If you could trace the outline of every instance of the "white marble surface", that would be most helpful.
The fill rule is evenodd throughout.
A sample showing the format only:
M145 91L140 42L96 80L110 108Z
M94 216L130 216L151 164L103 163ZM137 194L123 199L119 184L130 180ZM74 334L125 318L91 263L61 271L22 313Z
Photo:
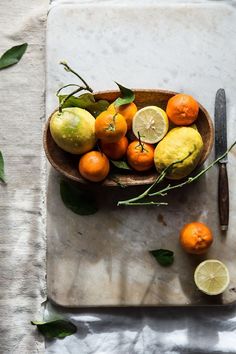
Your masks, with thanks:
M64 310L56 307L48 306L45 316L50 316L56 312L71 319L78 327L78 333L61 341L47 342L47 353L75 353L79 352L83 354L92 353L96 354L157 353L175 354L184 353L235 353L236 337L235 323L236 313L235 306L216 308L174 308L146 309L142 308L128 309L104 309ZM148 74L148 68L142 70L143 76L129 75L128 66L124 65L118 72L121 79L129 85L134 87L140 84L152 87L166 87L179 90L193 89L192 93L204 104L211 114L213 113L214 96L217 87L226 87L228 100L228 117L234 127L235 108L234 99L235 85L232 74L228 70L229 66L233 65L235 56L232 51L223 51L226 45L234 51L235 47L232 41L235 30L235 21L229 21L228 15L233 9L234 1L229 1L230 6L224 6L224 2L218 2L214 4L220 7L220 11L214 12L213 4L210 0L207 5L207 15L196 22L194 10L191 19L186 25L195 33L193 40L187 40L184 46L184 52L175 46L175 56L161 56L162 60L156 63L155 68L159 74L157 79L152 75ZM119 49L118 62L123 63L126 58L123 46L118 42L115 47L108 46L107 58L106 62L108 73L104 72L104 62L100 53L86 44L77 48L81 58L88 54L88 60L79 63L81 69L86 71L90 82L96 81L96 89L112 88L111 73L116 73L117 67L111 68L110 57ZM66 77L58 70L56 62L61 59L62 50L54 49L55 60L49 63L52 76L48 86L50 92L54 92L60 84L66 82ZM81 11L76 26L81 27L81 19L86 29L86 24L93 23L87 29L90 33L92 41L96 35L96 29L97 21L102 18L101 10L93 17L94 6L99 3L92 1L82 1L91 4L91 17L86 17L86 11ZM205 221L209 218L214 221L216 216L213 207L206 212L207 196L203 196L204 204L199 212L199 218ZM71 56L70 62L77 67L77 61L73 54L74 47L68 42L63 41L63 52ZM154 57L150 52L141 54L142 60L141 64L136 59L136 64L140 70L143 61L148 67L150 57ZM229 168L230 182L233 186L233 167L235 163L235 154L231 154ZM170 65L174 67L174 60L180 58L185 61L175 71L163 70ZM55 101L51 95L48 95L48 110L54 109ZM216 176L216 170L207 176L208 187L212 185L212 181ZM96 59L96 72L90 70L90 56ZM169 38L162 33L162 41L156 42L165 46ZM73 43L79 43L80 37L75 30ZM229 141L233 142L234 134L233 129L229 129ZM213 198L216 193L208 188L209 199ZM104 5L113 5L117 1L102 1ZM234 222L231 212L230 227L232 233ZM231 192L231 204L235 205L235 195ZM73 3L77 1L58 1L58 4ZM157 40L162 32L159 26L156 36ZM200 46L204 50L199 52L199 35L202 42ZM177 25L183 28L184 26L175 18ZM49 184L56 180L55 176L49 179ZM70 217L66 220L72 221L74 228L76 223ZM191 6L189 0L184 8ZM57 40L61 40L63 36L58 35ZM119 31L114 24L114 32ZM216 46L215 36L219 39ZM147 31L151 24L147 22ZM58 188L51 184L50 188ZM112 40L112 30L109 35ZM219 32L223 28L223 35ZM57 199L54 205L58 206ZM233 241L233 232L230 239ZM60 26L58 21L55 25Z
M202 258L197 257L190 260L179 247L178 238L179 229L186 223L195 220L203 221L211 227L215 236L214 247L207 253L207 258L215 258L223 261L228 265L231 275L231 283L229 289L222 295L222 303L230 303L236 299L236 293L231 290L236 284L236 275L234 271L234 231L236 220L232 212L236 206L234 194L231 198L231 212L229 232L226 237L220 234L218 224L217 201L217 169L213 169L199 182L169 197L169 206L160 208L116 208L116 201L138 192L133 189L128 191L119 190L117 194L109 191L102 191L98 197L100 204L99 213L85 218L75 215L64 207L59 196L59 176L50 170L48 186L47 221L48 247L48 295L51 300L60 305L73 307L84 306L147 305L182 305L216 303L199 294L193 283L193 271ZM215 91L220 87L225 87L227 92L229 128L229 143L234 139L232 127L235 123L233 96L236 88L233 76L236 49L234 45L236 13L229 5L221 4L170 4L166 5L157 3L153 5L127 4L58 5L52 8L48 18L47 47L47 113L51 112L56 106L55 92L62 85L70 82L71 78L58 64L63 58L81 73L95 90L114 88L113 79L129 87L138 88L162 88L190 93L200 101L212 115L213 111ZM175 264L167 269L157 265L147 251L158 248L172 249L175 253ZM229 175L231 186L234 157L230 155ZM226 53L223 49L226 41L231 51Z

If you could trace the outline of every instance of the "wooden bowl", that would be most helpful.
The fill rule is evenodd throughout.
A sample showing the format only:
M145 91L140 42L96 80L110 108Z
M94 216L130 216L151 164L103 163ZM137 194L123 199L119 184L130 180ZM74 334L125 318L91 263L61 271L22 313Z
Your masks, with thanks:
M45 127L43 142L46 155L49 161L54 168L63 175L71 180L85 184L91 183L82 178L78 170L79 155L73 155L66 152L59 148L52 138L49 125L52 114L48 120ZM157 172L153 167L153 169L144 173L139 173L134 171L130 172L130 171L123 173L116 172L106 178L101 184L105 186L118 186L120 183L126 186L140 185L144 185L153 183L157 176ZM204 163L209 155L212 148L214 134L212 121L207 111L200 105L199 115L196 123L198 130L202 137L204 145L204 148L198 166ZM177 92L173 92L164 90L134 90L135 94L135 102L138 108L139 109L145 106L154 105L161 107L165 110L166 109L167 101ZM104 99L113 102L119 95L119 91L105 91L94 94L95 99Z

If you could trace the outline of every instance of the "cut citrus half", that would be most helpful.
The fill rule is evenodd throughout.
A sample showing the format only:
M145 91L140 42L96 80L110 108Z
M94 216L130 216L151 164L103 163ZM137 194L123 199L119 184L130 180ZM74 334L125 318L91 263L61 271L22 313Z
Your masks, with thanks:
M164 110L159 107L155 106L147 106L137 111L133 118L132 127L134 135L139 139L139 134L142 141L150 144L154 144L158 142L165 136L167 132L169 127L169 123L168 118Z
M221 261L217 260L207 260L200 263L196 269L194 275L194 279L195 283L199 290L209 295L218 295L224 292L228 286L230 278L229 277L229 273L227 268Z

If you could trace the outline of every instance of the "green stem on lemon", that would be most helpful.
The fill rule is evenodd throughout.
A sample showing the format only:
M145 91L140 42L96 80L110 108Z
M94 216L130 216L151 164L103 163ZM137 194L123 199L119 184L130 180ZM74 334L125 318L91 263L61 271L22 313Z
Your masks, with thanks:
M152 185L146 190L141 194L138 196L127 200L121 201L119 201L117 205L119 206L122 205L132 205L131 203L135 202L149 195L149 192L158 184L164 179L170 168L174 166L175 164L183 162L186 159L190 156L192 152L191 152L183 159L179 160L172 163L163 170ZM154 203L150 202L148 202L152 204ZM148 205L147 203L146 205Z
M162 181L168 172L168 169L175 164L180 163L178 162L183 162L189 155L184 159L181 161L177 161L170 165L165 168L157 178L155 182L145 191L140 195L131 199L118 202L117 206L124 205L137 205L132 202L135 202L142 199L147 196L150 197L160 195L158 196L163 196L167 195L170 190L179 188L185 185L185 184L189 184L198 179L223 158L227 155L236 144L236 140L224 153L196 175L194 177L190 177L185 181L176 185L172 186L170 184L166 187L160 190L153 193L149 193L154 187ZM153 205L154 201L149 201L151 202L139 203L139 205Z
M170 183L168 186L161 190L153 193L150 193L149 196L163 195L164 192L165 196L169 190L180 188L185 185L193 182L198 179L204 174L217 163L228 154L229 151L235 146L236 142L236 140L230 147L230 148L226 150L224 154L223 154L206 167L206 168L201 171L196 175L194 177L190 177L185 181L176 185L171 186Z
M73 91L65 97L62 100L59 105L59 110L60 114L62 112L62 108L65 103L70 97L79 92L83 90L87 90L85 88L81 87L77 88L77 89Z

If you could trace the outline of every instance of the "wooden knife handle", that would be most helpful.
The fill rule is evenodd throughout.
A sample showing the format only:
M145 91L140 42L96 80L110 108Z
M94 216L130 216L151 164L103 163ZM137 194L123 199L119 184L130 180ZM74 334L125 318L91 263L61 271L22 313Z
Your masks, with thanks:
M218 199L219 213L221 229L222 231L226 231L228 229L229 213L229 197L228 178L227 171L225 163L220 163L219 166L219 172L218 193Z

